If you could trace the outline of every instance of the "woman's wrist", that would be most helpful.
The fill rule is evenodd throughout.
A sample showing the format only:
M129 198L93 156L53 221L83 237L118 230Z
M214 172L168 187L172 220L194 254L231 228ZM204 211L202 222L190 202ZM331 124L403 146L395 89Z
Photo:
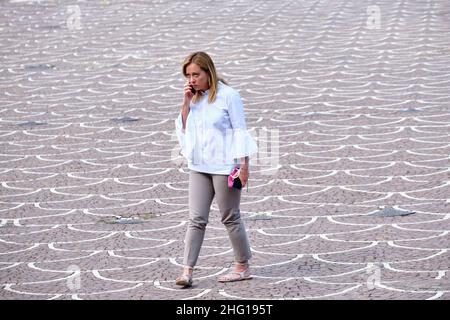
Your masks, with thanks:
M240 166L241 168L243 167L247 167L248 169L249 161L249 157L247 156L248 157L244 157L240 158Z

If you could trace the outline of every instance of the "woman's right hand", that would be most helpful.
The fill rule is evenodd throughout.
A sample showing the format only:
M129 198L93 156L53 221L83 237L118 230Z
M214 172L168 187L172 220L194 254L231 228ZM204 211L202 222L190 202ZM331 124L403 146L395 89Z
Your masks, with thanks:
M189 83L189 81L186 81L184 87L184 105L190 106L190 102L194 95L191 90L192 88L192 87Z

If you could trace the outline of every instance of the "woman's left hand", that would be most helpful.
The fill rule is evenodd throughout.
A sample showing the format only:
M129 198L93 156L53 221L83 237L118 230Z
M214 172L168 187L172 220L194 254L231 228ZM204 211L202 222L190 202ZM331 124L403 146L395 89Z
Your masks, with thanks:
M242 185L242 187L245 187L247 183L249 175L249 171L248 166L242 166L240 169L239 177L241 181Z

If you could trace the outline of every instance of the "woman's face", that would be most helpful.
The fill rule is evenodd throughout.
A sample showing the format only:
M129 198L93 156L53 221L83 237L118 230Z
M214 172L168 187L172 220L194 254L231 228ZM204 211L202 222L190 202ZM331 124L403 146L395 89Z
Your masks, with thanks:
M192 63L187 66L186 71L186 77L188 80L190 85L192 85L196 91L197 90L204 91L209 89L208 80L208 73L201 69L197 64L193 63Z

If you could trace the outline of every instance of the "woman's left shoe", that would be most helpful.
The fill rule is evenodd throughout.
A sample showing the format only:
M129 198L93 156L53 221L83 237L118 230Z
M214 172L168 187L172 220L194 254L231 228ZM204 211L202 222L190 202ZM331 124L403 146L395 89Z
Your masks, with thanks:
M248 268L241 272L234 271L230 273L220 277L218 279L219 282L233 282L237 281L248 280L252 279L252 277L250 273L250 269L248 266Z

